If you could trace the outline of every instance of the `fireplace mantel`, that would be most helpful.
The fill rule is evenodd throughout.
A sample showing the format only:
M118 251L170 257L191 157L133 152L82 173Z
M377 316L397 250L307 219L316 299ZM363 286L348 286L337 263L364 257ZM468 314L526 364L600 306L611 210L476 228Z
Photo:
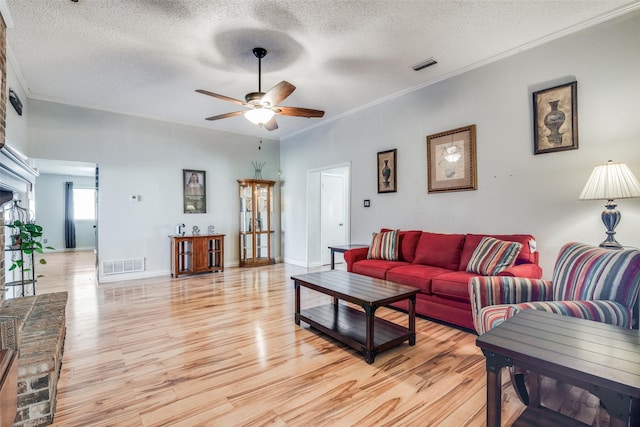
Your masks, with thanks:
M12 148L9 143L6 143L0 150L0 205L1 205L13 199L13 192L26 193L30 191L39 173L25 161L28 159L18 151Z

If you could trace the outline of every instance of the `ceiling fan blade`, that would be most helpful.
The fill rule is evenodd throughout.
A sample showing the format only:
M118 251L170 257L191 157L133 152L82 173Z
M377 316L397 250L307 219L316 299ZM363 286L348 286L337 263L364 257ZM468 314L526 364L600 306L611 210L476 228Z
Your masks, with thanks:
M262 105L265 105L271 107L275 106L281 102L289 96L296 88L295 86L283 80L271 89L262 97L261 101Z
M208 91L200 89L199 88L196 92L217 98L226 101L241 105L247 105L247 103L243 101L218 94Z
M278 126L274 116L267 122L263 124L263 127L269 131L272 131L278 129Z
M245 111L235 111L237 112L232 112L219 115L206 118L205 120L209 120L210 121L222 119L236 116L241 115L245 113Z
M292 116L312 118L319 118L324 116L324 111L312 109L296 107L280 106L272 109L278 114L288 116Z

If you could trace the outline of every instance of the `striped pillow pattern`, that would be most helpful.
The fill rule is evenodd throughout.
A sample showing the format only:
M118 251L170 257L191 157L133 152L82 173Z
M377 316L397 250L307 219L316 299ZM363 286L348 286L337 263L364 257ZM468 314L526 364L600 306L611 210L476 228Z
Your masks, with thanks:
M632 307L637 299L640 286L640 251L627 249L621 250L614 250L596 247L578 243L568 243L561 249L555 266L552 280L554 284L554 300L606 300L615 301L627 307Z
M373 259L394 261L398 261L398 230L392 230L394 231L389 231L377 233L374 236L368 252L367 259Z
M509 242L503 241L490 237L484 237L474 251L467 266L467 272L475 273L477 274L494 276L505 270L513 265L517 256L522 248L522 244L517 242Z

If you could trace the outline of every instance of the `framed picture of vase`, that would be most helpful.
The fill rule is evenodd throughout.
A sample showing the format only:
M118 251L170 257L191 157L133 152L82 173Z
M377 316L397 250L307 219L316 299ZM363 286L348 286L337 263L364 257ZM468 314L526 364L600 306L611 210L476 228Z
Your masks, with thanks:
M378 193L382 193L397 192L397 167L396 163L397 149L394 149L377 153L377 171Z
M427 136L427 170L428 193L449 192L471 190L477 190L476 149L476 124L467 126Z
M578 123L577 100L577 81L538 91L533 93L533 118L534 140L534 154L539 154L569 150L578 149Z

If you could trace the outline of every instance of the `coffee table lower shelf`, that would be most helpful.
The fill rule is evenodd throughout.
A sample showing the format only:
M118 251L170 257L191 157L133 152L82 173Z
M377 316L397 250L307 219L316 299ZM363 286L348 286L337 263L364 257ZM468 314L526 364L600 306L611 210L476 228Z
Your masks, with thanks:
M330 304L302 310L300 314L296 314L296 322L301 321L362 353L368 363L372 363L376 354L398 345L405 341L410 341L413 336L408 329L380 318L374 318L374 343L372 351L367 351L366 340L366 329L367 318L364 312L342 304Z

